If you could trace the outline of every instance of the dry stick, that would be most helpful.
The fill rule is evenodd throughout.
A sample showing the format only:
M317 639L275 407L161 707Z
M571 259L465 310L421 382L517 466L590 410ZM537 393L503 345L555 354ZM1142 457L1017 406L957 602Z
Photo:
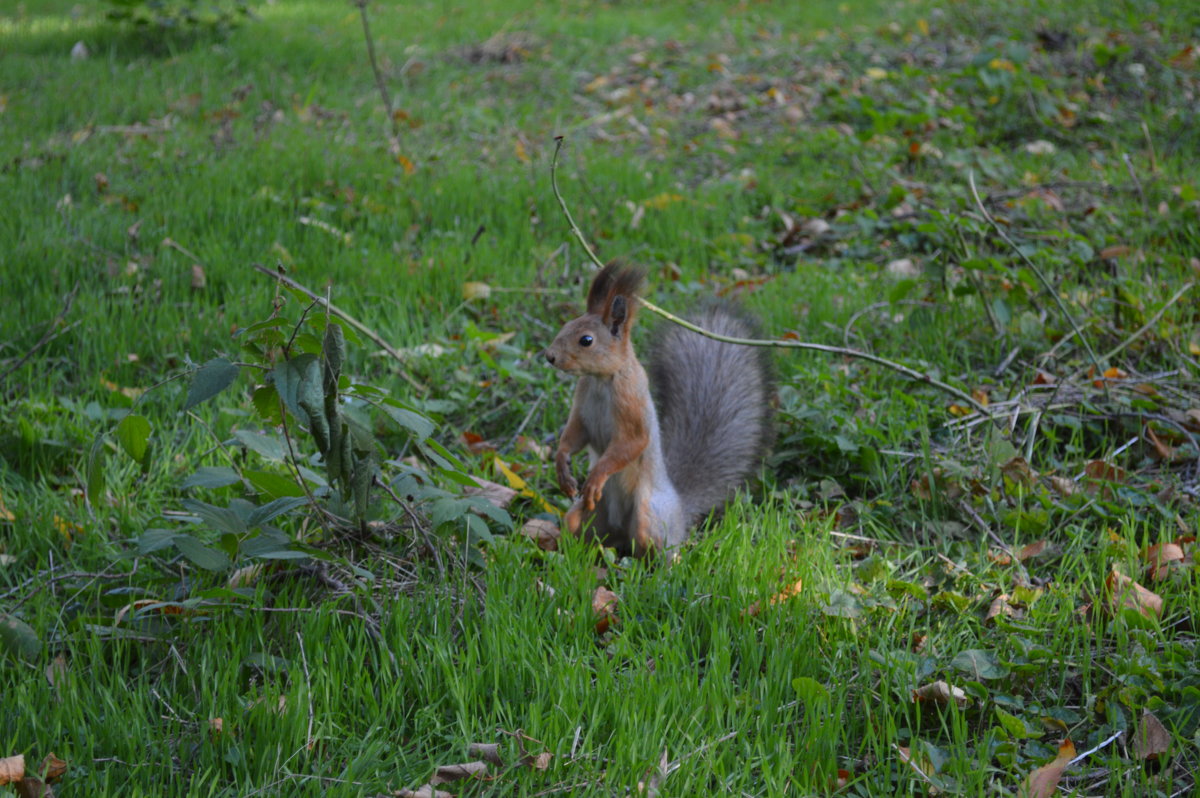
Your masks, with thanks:
M1096 356L1089 342L1055 290L1039 267L1016 244L1007 234L986 208L979 195L975 184L973 172L968 172L968 179L969 186L976 205L984 218L998 235L1021 259L1037 276L1044 289L1055 302L1060 310L1087 351L1097 370L1101 370Z
M967 403L983 416L991 418L987 408L966 392L909 367L859 350L800 341L782 340L752 339L721 335L704 329L666 311L644 298L639 297L640 303L647 309L665 319L708 338L722 342L746 346L786 348L818 351L866 360L902 374L912 380L933 386ZM558 157L564 140L564 136L555 136L556 147L551 166L551 177L552 189L573 234L579 242L590 260L599 268L603 268L604 264L593 251L582 232L575 222L557 185L556 172Z
M394 115L391 100L381 71L378 65L373 40L370 29L366 6L368 0L356 0L356 4L359 8L366 45L369 59L391 128L393 138L398 139L400 134L399 125Z
M432 552L440 577L445 579L445 568L438 549L434 545L418 516L412 510L394 491L388 484L377 476L375 480L376 486L381 487L406 514L415 528L421 536L427 548Z
M256 263L251 266L256 270L304 294L325 307L327 311L338 317L365 335L400 364L404 362L404 356L374 331L332 303L286 275ZM428 393L428 387L416 380L402 367L398 369L401 377L422 394Z
M23 365L42 347L54 339L77 326L79 322L75 322L63 329L55 330L65 318L70 311L79 287L78 281L64 298L62 309L51 321L42 337L14 363L5 370L0 376L0 383Z

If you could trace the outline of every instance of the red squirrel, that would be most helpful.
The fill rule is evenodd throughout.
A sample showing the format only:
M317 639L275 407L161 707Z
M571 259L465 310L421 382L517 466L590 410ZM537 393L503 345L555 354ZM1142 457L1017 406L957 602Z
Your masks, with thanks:
M763 350L719 342L672 324L662 331L652 349L649 380L630 342L644 273L612 262L596 275L588 292L586 313L566 324L543 354L553 367L579 377L570 414L557 447L555 461L558 485L569 498L578 497L564 518L564 528L576 536L586 529L606 545L637 555L673 549L686 540L693 526L726 501L757 469L771 438L770 378ZM690 320L711 332L736 337L752 337L756 327L729 303L713 303ZM571 457L587 447L591 466L581 492L571 470Z

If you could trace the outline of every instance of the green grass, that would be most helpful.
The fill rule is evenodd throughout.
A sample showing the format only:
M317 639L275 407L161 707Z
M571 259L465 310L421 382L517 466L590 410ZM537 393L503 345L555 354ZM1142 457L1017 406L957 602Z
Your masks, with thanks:
M280 0L230 32L145 33L106 21L97 7L38 0L0 17L0 376L0 556L0 614L27 623L42 644L36 657L7 656L0 672L0 757L23 752L31 767L52 751L70 764L56 794L377 795L426 783L435 766L468 760L469 742L500 742L508 766L454 794L625 794L672 762L659 794L819 795L848 779L842 794L1010 794L1069 737L1081 753L1123 730L1124 736L1068 770L1063 783L1086 795L1179 795L1194 790L1200 716L1195 543L1168 580L1150 580L1145 548L1195 533L1200 354L1195 293L1167 302L1200 272L1199 91L1200 16L1189 2L1055 3L532 2L372 4L370 24L402 130L393 144L353 5ZM1003 423L971 423L949 397L861 360L793 352L778 355L778 440L762 482L669 567L621 561L597 577L597 552L573 541L547 555L512 533L484 547L486 566L440 574L394 505L374 507L385 532L359 542L331 540L295 513L280 525L333 559L272 569L239 597L185 559L137 548L146 530L173 526L187 496L226 505L248 488L181 489L198 466L283 469L222 442L259 427L247 382L184 415L189 372L216 355L255 361L231 332L270 316L276 289L250 264L280 265L404 350L437 343L446 356L412 355L403 368L430 390L419 394L370 343L351 344L348 373L421 407L473 474L503 480L460 442L464 432L493 441L538 494L564 507L546 463L508 443L518 433L549 444L566 417L571 386L543 367L537 353L580 305L589 270L549 190L549 158L565 133L559 185L599 254L645 264L655 302L676 310L716 291L739 293L769 334L869 350L988 397ZM90 504L83 495L92 440L135 405L154 427L145 471L108 444L107 492ZM1129 380L1093 388L1087 352L1029 267L986 226L966 186L969 172L1003 227L1048 278L1094 350ZM1164 598L1162 619L1108 609L1104 582L1115 566ZM1168 762L1142 762L1131 743L1147 710L1173 735ZM964 710L915 704L912 691L941 678L968 695ZM601 582L621 595L614 629L598 636L590 596ZM1100 460L1123 470L1113 485L1075 478ZM145 599L188 603L183 614L122 607ZM380 431L390 457L414 453L410 437ZM548 770L520 766L519 729L528 754L553 753ZM1048 552L1015 564L1003 552L1045 540ZM1018 615L985 620L996 595L1008 594ZM488 283L490 298L464 301L465 282ZM749 614L798 579L800 594ZM1059 381L1052 401L1034 383L1040 371ZM442 554L455 561L462 537L444 534ZM296 320L304 306L285 293L284 316ZM519 521L539 508L523 498L511 510Z

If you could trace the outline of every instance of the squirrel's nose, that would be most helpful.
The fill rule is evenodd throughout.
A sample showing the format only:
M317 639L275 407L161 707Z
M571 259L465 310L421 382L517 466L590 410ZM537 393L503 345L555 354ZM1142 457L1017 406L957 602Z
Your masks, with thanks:
M547 361L552 365L555 363L555 356L548 350L544 350L543 354Z

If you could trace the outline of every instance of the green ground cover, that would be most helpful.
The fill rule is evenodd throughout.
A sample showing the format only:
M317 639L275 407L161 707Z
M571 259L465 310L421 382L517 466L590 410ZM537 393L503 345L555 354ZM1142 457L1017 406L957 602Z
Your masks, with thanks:
M487 779L441 785L453 794L1012 794L1069 739L1087 757L1065 769L1059 786L1088 795L1192 795L1200 743L1197 558L1200 337L1194 281L1200 280L1200 12L1192 3L658 2L373 3L368 10L392 119L380 98L355 5L279 0L231 30L152 31L106 20L104 5L32 0L0 12L0 755L24 754L31 770L51 751L69 764L58 795L384 795L425 784L436 766L470 760L469 743L501 744ZM556 135L566 136L558 178L582 230L601 254L646 265L652 300L675 311L715 292L736 295L763 319L764 335L868 351L960 388L980 406L857 357L781 351L777 442L761 482L668 567L608 559L576 541L546 553L515 530L551 505L564 508L543 452L566 417L571 389L537 354L580 305L591 267L572 238L548 182ZM287 356L321 350L325 313L252 267L278 267L373 329L404 361L349 327L342 404L376 414L358 430L407 510L376 489L362 530L341 528L301 504L325 479L317 445L293 418L286 439L255 391ZM496 457L527 481L531 493L483 519L459 499L463 473L507 483ZM219 357L245 364L221 394L186 408L204 382L196 367ZM616 619L600 629L591 602L599 584L617 592ZM279 517L249 524L245 515L274 501Z

